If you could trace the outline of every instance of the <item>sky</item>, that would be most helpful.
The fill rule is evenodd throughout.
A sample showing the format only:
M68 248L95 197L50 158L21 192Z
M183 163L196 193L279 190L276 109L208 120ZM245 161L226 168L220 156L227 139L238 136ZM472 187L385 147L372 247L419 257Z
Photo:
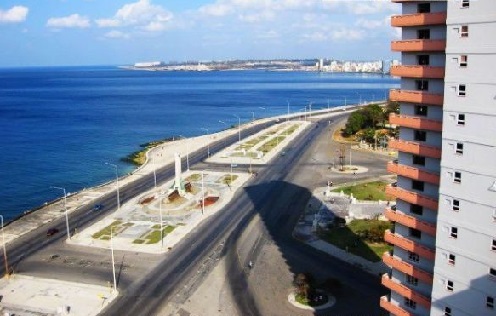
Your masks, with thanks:
M145 61L168 61L250 59L304 59L321 58L355 60L391 59L394 55L390 50L390 41L399 37L399 30L390 26L390 15L400 14L400 5L387 0L62 0L1 0L0 5L0 67L100 65L127 65Z

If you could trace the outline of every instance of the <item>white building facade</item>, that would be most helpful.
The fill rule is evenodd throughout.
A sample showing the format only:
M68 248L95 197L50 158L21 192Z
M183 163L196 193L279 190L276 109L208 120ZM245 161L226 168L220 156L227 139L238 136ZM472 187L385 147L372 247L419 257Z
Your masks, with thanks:
M397 186L387 187L387 192L397 198L396 208L386 210L386 217L395 222L394 232L386 232L385 240L395 246L393 252L384 254L383 261L391 268L391 272L383 276L382 283L391 290L391 294L381 298L381 307L395 315L495 315L496 281L496 68L496 17L496 0L417 1L405 0L392 0L402 5L402 14L391 18L391 25L402 28L402 39L391 43L392 50L401 52L402 64L391 67L391 74L401 78L401 89L390 91L390 100L400 102L400 114L391 114L390 123L400 126L399 139L390 141L390 147L399 150L398 160L388 164L388 171L398 176Z

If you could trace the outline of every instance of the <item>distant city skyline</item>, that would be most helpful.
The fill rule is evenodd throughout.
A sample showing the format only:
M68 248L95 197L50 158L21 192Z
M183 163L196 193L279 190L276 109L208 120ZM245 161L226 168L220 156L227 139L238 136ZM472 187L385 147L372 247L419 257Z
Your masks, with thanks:
M86 65L121 65L144 61L227 60L231 59L326 58L353 60L369 60L398 58L388 49L391 38L399 38L399 31L390 27L389 16L399 13L398 6L386 0L365 1L361 0L195 0L188 1L128 0L99 1L95 0L3 0L0 6L0 36L4 49L0 50L0 67Z

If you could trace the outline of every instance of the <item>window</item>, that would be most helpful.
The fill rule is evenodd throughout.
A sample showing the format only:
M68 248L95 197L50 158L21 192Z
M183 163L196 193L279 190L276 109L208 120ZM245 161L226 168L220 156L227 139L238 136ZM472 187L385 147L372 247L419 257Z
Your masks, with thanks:
M428 107L423 105L416 105L414 109L414 111L415 115L422 116L427 116L428 112Z
M493 309L494 307L494 297L488 296L486 298L486 306L489 308Z
M461 3L461 8L469 8L470 4L470 0L462 0Z
M412 276L408 275L406 275L406 279L407 283L412 285L417 286L418 284L418 279Z
M457 183L461 183L461 172L457 171L454 172L453 182Z
M406 306L411 308L414 309L416 308L416 302L406 297L404 297L404 303Z
M467 55L460 55L459 64L460 67L467 67L467 59L468 61Z
M458 96L466 96L466 85L464 84L459 84L458 87Z
M415 82L417 90L423 91L427 91L428 89L428 81L426 80L415 80Z
M411 261L415 262L419 262L419 255L413 252L408 251L408 259Z
M450 307L445 307L444 312L444 316L452 316L452 312Z
M456 256L452 254L449 254L448 257L448 264L453 265L455 265Z
M417 57L418 65L425 66L429 65L430 63L430 56L428 55L418 55Z
M421 239L421 231L417 229L411 228L409 228L409 233L410 237L415 237L413 238Z
M455 211L459 211L460 207L460 202L459 200L453 199L452 202L452 210Z
M456 148L455 153L461 155L463 154L463 143L456 143Z
M412 159L413 164L418 165L425 166L425 157L423 156L414 155L413 154Z
M412 189L416 190L421 191L423 192L424 190L424 182L422 181L412 180Z
M496 239L493 239L492 242L491 250L494 251L496 251Z
M430 7L430 3L421 3L419 4L418 5L418 13L429 13L431 12Z
M446 284L446 289L449 291L453 291L454 287L453 281L448 280Z
M421 29L417 31L417 38L420 39L430 39L430 30L428 29Z
M491 276L495 276L496 278L496 269L494 268L489 268L489 273Z
M421 215L423 214L423 207L419 205L415 204L411 204L410 207L410 212L414 214Z
M426 131L419 130L415 130L414 133L414 140L419 141L426 141Z
M468 37L468 25L465 25L461 26L460 36L463 37Z
M450 237L454 238L456 239L458 235L458 231L457 227L451 227L450 232Z
M457 124L460 125L465 125L465 114L458 114Z

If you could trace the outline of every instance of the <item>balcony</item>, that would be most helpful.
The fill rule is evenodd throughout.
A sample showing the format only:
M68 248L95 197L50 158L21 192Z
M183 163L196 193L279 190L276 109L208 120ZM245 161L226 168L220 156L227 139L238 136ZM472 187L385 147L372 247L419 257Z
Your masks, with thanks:
M434 261L435 255L435 251L427 247L417 243L413 241L398 234L391 233L390 230L385 230L384 240L389 243L408 251L413 252L429 260Z
M436 94L428 93L423 91L409 90L391 89L390 92L390 97L389 95L391 101L405 102L421 104L435 105L442 106L443 104L444 98L442 94Z
M415 65L403 65L399 66L393 66L389 69L392 76L409 78L420 78L443 79L445 76L445 67L438 67Z
M385 273L382 277L381 283L386 287L404 297L406 297L425 307L426 309L430 309L430 298L423 295L392 279Z
M439 174L436 174L424 171L417 168L412 167L405 165L389 162L387 165L387 171L391 173L399 175L415 180L423 181L431 183L437 185L440 183L440 178Z
M401 15L396 15L391 17L391 26L396 27L423 26L430 25L446 25L447 13L445 12L438 12L436 13L421 13Z
M399 140L395 139L390 139L388 144L391 149L395 149L401 152L405 152L427 157L439 159L441 158L441 149L437 147L423 145L417 142Z
M411 204L417 204L423 206L437 212L438 206L438 200L422 195L418 193L409 191L398 187L386 186L385 193L394 197L405 201Z
M390 313L397 316L413 316L415 315L390 302L387 296L382 296L380 299L380 307L384 309Z
M399 52L441 52L445 51L446 45L446 40L444 39L439 40L423 39L414 39L410 40L392 41L391 44L391 50Z
M436 225L418 219L412 216L407 215L398 211L391 210L388 207L385 211L385 216L388 220L399 223L407 227L415 228L432 236L435 236L436 232Z
M429 273L410 264L404 261L397 257L393 256L386 252L382 258L383 262L388 266L408 275L412 276L428 284L432 285L433 279L433 274Z
M414 129L418 129L429 130L438 132L442 132L442 121L433 120L420 117L409 116L403 115L399 115L392 112L389 117L389 123L397 125Z

